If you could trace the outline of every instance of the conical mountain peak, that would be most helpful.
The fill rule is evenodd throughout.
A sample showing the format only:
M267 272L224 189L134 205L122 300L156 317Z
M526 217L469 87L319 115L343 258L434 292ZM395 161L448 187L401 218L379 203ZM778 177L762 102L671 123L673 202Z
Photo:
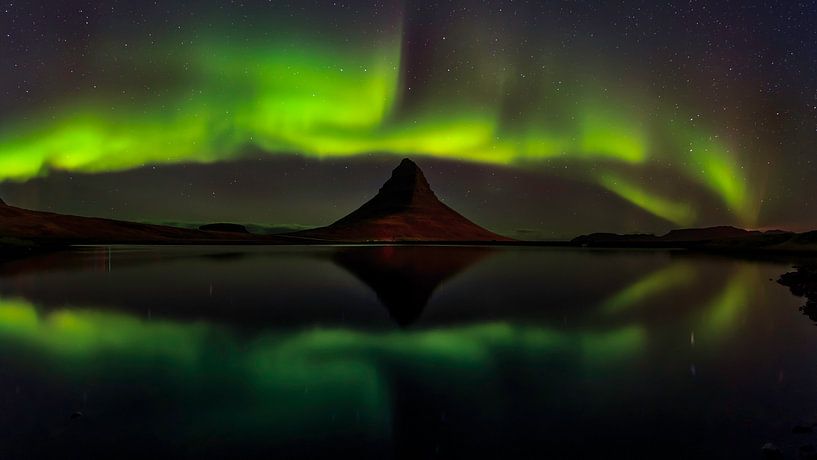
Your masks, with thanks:
M399 210L393 208L403 208L413 205L419 205L423 200L436 202L438 201L422 171L412 160L406 158L393 170L391 176L380 189L377 195L368 203L375 207L368 210L376 212Z
M403 169L407 169L418 170L420 169L418 165L413 161L409 158L403 158L400 163L394 171L397 171Z
M396 189L416 188L431 189L421 169L414 162L409 159L404 159L392 172L390 179L384 184L381 190Z
M296 236L326 240L341 241L485 241L508 240L478 226L441 202L434 193L419 166L406 157L392 172L391 176L379 190L375 196L356 210L329 226L297 233Z
M401 162L392 172L391 179L402 180L407 180L417 178L421 178L425 183L425 178L422 171L417 164L408 158L404 158Z

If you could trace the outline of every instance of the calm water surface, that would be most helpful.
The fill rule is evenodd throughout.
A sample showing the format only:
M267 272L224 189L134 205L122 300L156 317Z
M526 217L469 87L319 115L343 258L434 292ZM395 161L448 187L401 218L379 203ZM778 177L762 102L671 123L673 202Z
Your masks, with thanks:
M760 446L772 441L791 459L802 445L817 443L817 434L792 432L795 426L817 422L817 327L796 308L804 302L773 281L792 267L789 261L754 261L666 252L588 251L540 248L419 247L91 247L0 264L0 458L344 458L761 458Z

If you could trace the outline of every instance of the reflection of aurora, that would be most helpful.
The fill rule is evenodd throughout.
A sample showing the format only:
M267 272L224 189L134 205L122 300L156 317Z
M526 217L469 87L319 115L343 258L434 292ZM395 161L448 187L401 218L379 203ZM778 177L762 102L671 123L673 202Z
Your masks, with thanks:
M487 381L507 359L536 365L567 363L592 372L634 357L644 347L645 333L641 327L627 327L607 332L567 332L498 322L413 332L372 333L343 329L316 329L290 333L265 334L245 340L213 324L142 320L129 315L67 309L41 314L31 304L21 300L1 300L0 305L0 341L24 353L41 353L51 370L81 379L110 372L132 374L129 378L145 378L169 385L217 385L219 393L229 392L229 397L208 402L195 422L205 428L211 425L249 435L274 424L276 435L286 436L290 431L320 430L328 412L337 414L339 419L356 420L358 429L388 430L390 413L390 378L405 372L426 385L465 389L474 381ZM232 426L224 426L225 416Z
M605 301L601 308L606 314L614 314L626 309L631 308L664 293L676 286L689 285L694 280L695 272L691 266L682 262L671 265L644 276L636 282L625 288Z
M634 359L647 346L647 329L636 322L607 329L565 331L544 327L495 322L414 331L370 332L347 329L307 329L294 332L263 333L245 338L222 326L204 322L188 323L160 320L147 320L124 314L65 308L42 314L26 300L0 300L0 341L20 351L44 356L36 362L47 362L52 370L77 379L114 372L136 373L172 386L192 381L212 382L233 392L223 405L210 405L197 421L202 427L219 426L225 416L236 422L231 429L251 433L279 420L283 426L276 431L285 437L287 430L320 430L327 408L374 431L386 429L390 416L391 383L396 374L405 374L432 387L445 383L453 388L467 388L469 381L488 381L508 359L535 368L569 365L590 373ZM711 298L701 303L702 313L697 315L701 339L717 338L736 326L740 312L747 303L757 274L748 269L735 271ZM652 273L606 300L598 311L607 315L619 315L641 305L660 303L661 296L696 280L688 263L683 261Z
M716 297L712 299L704 311L706 316L704 322L708 329L715 334L729 331L738 321L742 312L749 303L753 293L751 289L752 280L758 280L758 273L755 266L746 266L741 268L731 276L726 285Z
M399 32L382 37L378 46L340 45L305 40L296 44L268 41L238 46L213 40L205 45L172 52L185 53L187 82L160 101L131 102L115 105L92 97L79 104L68 102L55 114L6 124L0 134L0 180L24 180L54 169L89 172L122 170L154 163L209 162L236 158L252 146L269 153L294 152L321 157L354 155L375 152L421 155L510 166L559 167L561 172L595 183L651 213L678 224L693 224L696 214L692 203L640 179L656 169L679 175L683 183L698 184L716 196L740 219L750 224L755 214L746 186L747 172L726 141L691 120L680 120L659 108L648 109L646 95L612 95L606 86L588 82L569 89L566 84L554 87L550 77L520 76L508 70L484 69L499 75L494 79L474 79L463 92L442 91L405 109L400 103L405 92ZM535 94L542 100L519 104L512 119L502 114L510 94ZM562 165L573 162L591 167L563 169ZM173 69L177 63L152 64ZM497 63L483 63L485 67L497 67Z
M689 289L702 277L690 262L678 261L643 276L637 281L622 289L601 303L599 310L608 316L624 314L638 308L650 306L655 309L659 309L665 296L684 289ZM734 328L738 322L741 312L745 310L756 290L755 286L759 281L759 273L756 265L742 265L728 274L723 286L715 294L704 301L701 306L702 314L700 325L704 334L710 333L713 338L721 337Z
M152 319L106 310L65 307L44 310L21 298L0 298L0 344L6 351L2 364L14 374L59 383L69 395L95 388L94 404L78 407L91 418L104 409L106 417L131 409L132 401L163 396L161 408L149 408L127 417L148 421L169 437L222 436L232 442L285 443L287 439L359 439L389 443L401 423L425 423L418 410L434 418L436 410L452 410L456 407L478 407L482 417L498 423L514 416L516 375L525 382L527 403L539 408L563 407L565 394L603 395L611 401L635 397L620 388L638 388L644 365L656 353L678 349L677 336L665 334L670 306L673 316L671 330L689 328L701 345L722 345L739 330L759 279L754 266L700 266L681 258L648 273L599 303L570 328L560 321L490 320L460 325L393 331L373 331L340 327L267 330L249 333L216 322ZM696 286L700 295L686 295L684 304L667 300ZM704 287L710 268L721 275ZM185 423L174 421L170 414L184 414Z

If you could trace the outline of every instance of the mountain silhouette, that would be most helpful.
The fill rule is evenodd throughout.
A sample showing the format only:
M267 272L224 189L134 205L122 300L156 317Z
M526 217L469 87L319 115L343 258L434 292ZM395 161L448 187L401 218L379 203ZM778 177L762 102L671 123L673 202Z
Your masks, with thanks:
M478 246L442 247L414 246L366 246L342 248L333 254L332 259L336 264L350 272L374 291L380 301L388 310L391 317L402 327L407 327L419 319L432 294L442 283L488 256L493 249Z
M243 225L231 223L213 223L199 226L199 230L206 231L229 233L233 233L248 234L250 233L247 228Z
M754 250L758 249L784 251L813 251L813 242L808 240L808 233L800 234L779 230L771 230L763 231L743 229L731 226L716 226L714 227L674 229L661 236L657 236L653 234L631 234L597 233L582 235L571 240L571 244L581 246L615 247L690 248L720 250Z
M15 238L39 243L60 245L69 244L105 244L138 243L142 244L185 243L197 244L262 240L273 244L285 240L275 236L258 236L221 231L205 231L100 218L76 216L29 210L3 204L0 208L0 238Z
M440 201L432 190L421 169L411 159L403 159L376 195L356 210L328 226L294 233L293 236L319 240L360 242L359 241L509 241L512 239L491 232L475 224Z
M329 226L287 234L269 235L252 235L243 227L233 224L210 224L199 229L190 229L98 218L75 216L28 210L7 205L0 200L0 237L17 238L52 244L171 243L194 243L203 244L229 241L239 243L264 243L268 244L340 242L396 242L401 241L474 242L513 241L482 228L444 204L437 198L419 167L412 160L404 159L374 197L358 209Z
M666 241L693 241L716 240L731 238L739 238L754 235L761 235L760 231L751 231L731 226L717 226L713 227L678 229L672 230L661 238Z

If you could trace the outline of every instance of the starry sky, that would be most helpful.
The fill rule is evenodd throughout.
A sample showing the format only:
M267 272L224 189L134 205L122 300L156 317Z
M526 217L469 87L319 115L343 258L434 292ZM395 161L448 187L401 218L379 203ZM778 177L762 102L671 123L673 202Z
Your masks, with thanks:
M54 1L0 1L0 196L10 204L44 210L156 222L230 221L291 226L323 225L343 216L372 195L403 156L419 162L440 199L487 228L521 238L564 238L591 231L662 232L674 227L728 224L754 228L817 229L817 163L817 2L489 1L277 1Z

